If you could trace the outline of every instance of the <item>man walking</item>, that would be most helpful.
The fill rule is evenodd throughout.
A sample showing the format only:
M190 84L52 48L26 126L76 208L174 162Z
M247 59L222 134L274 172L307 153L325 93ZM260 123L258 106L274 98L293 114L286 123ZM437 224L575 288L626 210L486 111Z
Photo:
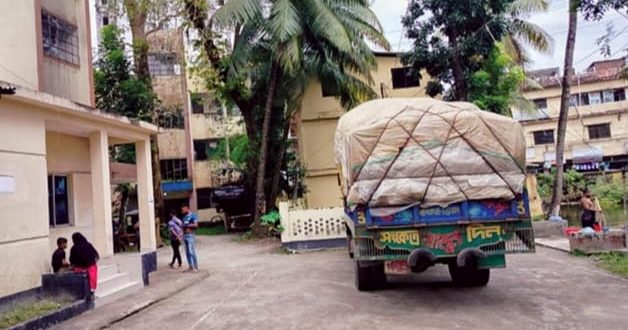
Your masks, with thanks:
M185 247L186 257L189 267L187 271L191 271L193 272L198 271L198 263L195 248L195 231L198 227L198 223L197 216L190 210L189 205L183 205L181 209L184 216L183 219L184 241Z

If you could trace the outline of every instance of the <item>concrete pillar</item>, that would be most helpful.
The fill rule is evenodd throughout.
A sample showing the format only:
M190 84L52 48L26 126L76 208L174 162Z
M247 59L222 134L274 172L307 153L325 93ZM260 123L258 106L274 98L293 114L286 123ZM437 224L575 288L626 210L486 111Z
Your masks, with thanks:
M153 189L153 183L151 163L151 146L149 138L135 143L136 155L137 181L137 191L140 231L140 243L141 251L143 252L156 250L156 234L155 215Z
M112 224L111 191L108 140L107 132L103 131L92 132L89 136L91 173L92 193L93 225L93 243L102 258L113 255L113 231Z

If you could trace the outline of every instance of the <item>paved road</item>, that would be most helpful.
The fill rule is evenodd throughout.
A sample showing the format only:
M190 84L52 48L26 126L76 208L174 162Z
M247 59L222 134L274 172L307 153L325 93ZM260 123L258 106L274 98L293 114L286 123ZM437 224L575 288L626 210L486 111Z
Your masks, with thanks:
M488 288L463 289L451 287L446 267L438 266L416 276L394 278L389 289L372 293L362 293L354 290L352 264L343 251L319 252L296 255L282 254L274 243L236 243L228 236L200 239L200 267L210 270L210 276L191 287L114 325L114 329L428 329L628 329L628 281L599 270L587 259L568 256L561 252L540 248L535 255L510 255L507 269L493 271Z

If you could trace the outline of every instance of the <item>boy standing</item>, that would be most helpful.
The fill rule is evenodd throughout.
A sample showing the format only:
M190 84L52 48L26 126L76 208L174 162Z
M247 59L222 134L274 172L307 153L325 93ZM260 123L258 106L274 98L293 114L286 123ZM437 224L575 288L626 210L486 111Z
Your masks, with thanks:
M65 250L67 247L67 239L63 237L59 237L57 240L57 251L56 249L52 256L52 261L51 263L54 273L57 273L64 268L69 267L69 263L66 260L66 255Z
M176 215L175 211L171 209L170 214L171 218L168 223L168 229L169 227L171 245L173 250L173 255L171 263L169 263L170 268L173 268L176 260L178 263L178 267L181 267L182 263L179 247L183 238L182 222Z
M182 205L183 220L183 224L184 234L183 236L185 245L186 256L188 263L189 267L188 271L193 271L193 272L198 270L198 263L196 254L195 249L195 231L198 226L197 215L190 211L189 205Z

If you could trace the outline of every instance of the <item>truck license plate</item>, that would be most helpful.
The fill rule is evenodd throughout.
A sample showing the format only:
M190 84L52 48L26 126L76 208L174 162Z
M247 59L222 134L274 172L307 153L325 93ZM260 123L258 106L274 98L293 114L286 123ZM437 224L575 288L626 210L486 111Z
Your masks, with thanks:
M385 273L387 274L402 275L409 274L410 270L408 266L407 261L403 260L397 260L393 261L385 261Z

